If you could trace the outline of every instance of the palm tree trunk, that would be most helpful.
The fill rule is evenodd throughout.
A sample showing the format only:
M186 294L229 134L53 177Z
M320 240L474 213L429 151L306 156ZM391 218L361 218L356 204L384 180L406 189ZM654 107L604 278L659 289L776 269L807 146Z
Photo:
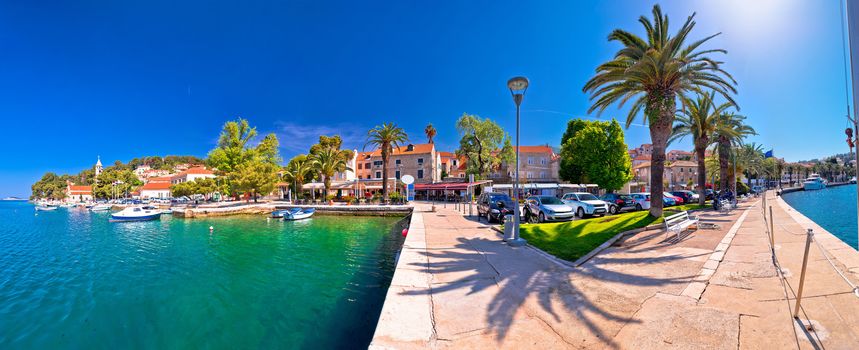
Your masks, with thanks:
M719 152L720 182L720 190L723 191L727 189L729 185L729 177L728 172L729 164L728 153L730 150L730 144L728 140L723 137L720 137L719 142L719 147L718 154Z
M388 161L388 155L386 149L389 146L385 145L382 152L383 177L382 182L382 199L383 203L387 203L388 199L388 188L387 183L388 173L388 169L387 165Z
M697 187L699 195L699 204L704 205L706 200L705 189L706 178L705 159L705 146L700 147L696 145L695 149L697 157L697 162L698 172L697 177L698 185Z
M663 199L664 186L663 182L667 143L672 131L672 126L676 110L675 94L671 93L666 93L655 96L651 96L646 107L645 113L649 115L650 125L649 129L653 146L653 152L651 158L651 172L650 176L651 188L651 201L650 216L657 218L662 217L664 204Z
M323 181L324 187L324 191L322 201L324 202L328 200L329 189L330 187L330 177L326 174Z

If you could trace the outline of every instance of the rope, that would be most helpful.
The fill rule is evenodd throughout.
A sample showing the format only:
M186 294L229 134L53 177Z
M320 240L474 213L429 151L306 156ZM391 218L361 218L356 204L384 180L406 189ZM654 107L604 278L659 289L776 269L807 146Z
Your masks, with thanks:
M840 18L841 22L842 46L843 61L845 89L845 94L847 111L847 115L848 121L850 118L850 106L849 85L847 49L845 43L846 39L844 2L839 0L840 10L841 15Z
M816 239L812 239L816 244L825 258L836 272L852 289L855 296L859 297L859 288L842 273L836 266L832 261L824 249Z

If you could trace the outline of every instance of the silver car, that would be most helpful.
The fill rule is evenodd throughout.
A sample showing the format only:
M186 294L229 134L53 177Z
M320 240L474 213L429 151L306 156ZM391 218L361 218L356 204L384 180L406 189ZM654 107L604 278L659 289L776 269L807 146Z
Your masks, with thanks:
M604 215L607 213L608 209L606 202L601 200L592 194L585 192L576 192L574 193L567 193L562 197L562 201L573 208L577 216L581 218L587 215Z
M565 221L570 220L575 216L573 209L554 196L530 196L525 203L525 216L527 221L535 219L539 222L556 221Z

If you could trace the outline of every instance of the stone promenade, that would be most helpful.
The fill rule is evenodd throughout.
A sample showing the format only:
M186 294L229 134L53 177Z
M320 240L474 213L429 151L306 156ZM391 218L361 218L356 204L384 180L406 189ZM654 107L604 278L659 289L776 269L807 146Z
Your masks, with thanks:
M773 197L768 199L775 218L775 249L785 280L776 271L759 201L748 201L730 213L697 212L703 222L717 225L716 229L700 229L676 238L658 230L645 231L626 237L575 269L529 247L512 248L503 243L496 231L449 208L431 212L427 206L418 205L370 348L377 349L445 348L560 349L570 348L673 349L781 349L798 348L859 349L859 299L822 253L816 242L812 246L805 286L802 320L811 319L812 327L803 327L792 316L805 242L805 229L811 227L832 261L855 284L859 275L859 254Z

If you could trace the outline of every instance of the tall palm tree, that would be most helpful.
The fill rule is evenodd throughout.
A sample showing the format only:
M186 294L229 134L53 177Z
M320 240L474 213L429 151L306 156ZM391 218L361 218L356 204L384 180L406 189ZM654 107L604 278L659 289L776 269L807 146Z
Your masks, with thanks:
M432 124L433 123L429 123L425 128L424 131L427 137L428 141L428 143L433 144L434 142L434 137L436 136L437 132L437 131Z
M404 130L393 123L385 123L368 131L368 138L364 148L371 145L380 150L382 161L383 175L382 186L383 200L387 203L388 195L388 165L389 158L395 148L399 148L403 144L408 142L408 137Z
M331 184L331 178L336 172L353 171L348 165L349 160L352 156L352 151L348 150L344 150L334 147L326 147L321 149L317 152L310 155L313 169L322 177L324 189L324 197L328 195Z
M736 155L737 171L739 173L743 173L747 178L747 184L750 189L752 186L752 178L758 178L761 174L765 174L767 170L764 165L764 154L763 145L752 142L739 145L734 151Z
M720 189L723 190L729 188L735 189L736 179L736 174L734 174L733 179L729 180L730 157L734 155L731 147L740 145L747 136L756 135L755 130L744 122L747 117L731 112L720 115L718 122L723 124L720 129L716 134L717 153L719 158L719 165Z
M687 38L695 25L694 14L687 19L675 35L669 34L668 17L663 14L659 5L655 5L652 10L653 21L643 16L639 20L646 32L645 39L624 30L616 29L608 36L608 40L620 42L623 46L615 55L613 59L598 66L595 75L582 87L594 101L588 112L597 110L601 112L614 103L623 106L625 102L633 101L626 122L627 128L643 109L643 119L649 126L653 148L651 166L651 193L661 193L664 189L663 183L665 152L675 116L677 99L692 93L704 94L704 89L712 90L734 104L731 93L736 93L734 79L720 67L721 62L710 58L710 54L727 52L721 49L697 50L700 46L719 34L717 34L686 44ZM663 206L662 196L652 196L650 216L661 217Z
M714 100L714 93L702 95L698 95L696 99L682 98L683 109L676 117L669 144L688 136L692 137L698 165L697 177L699 197L699 204L704 205L706 199L705 190L706 179L705 156L706 149L711 143L711 136L717 132L726 132L718 129L725 125L717 122L721 114L733 104L727 102L717 105Z

